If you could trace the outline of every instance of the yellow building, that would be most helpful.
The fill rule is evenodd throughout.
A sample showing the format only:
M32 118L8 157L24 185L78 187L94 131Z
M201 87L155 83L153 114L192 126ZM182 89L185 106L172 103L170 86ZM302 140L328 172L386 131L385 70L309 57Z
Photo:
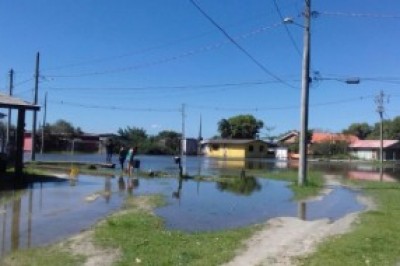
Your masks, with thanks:
M241 140L235 139L214 139L212 140L206 140L202 142L202 151L204 155L209 157L224 158L263 158L268 157L268 146L267 142L261 140L245 139Z

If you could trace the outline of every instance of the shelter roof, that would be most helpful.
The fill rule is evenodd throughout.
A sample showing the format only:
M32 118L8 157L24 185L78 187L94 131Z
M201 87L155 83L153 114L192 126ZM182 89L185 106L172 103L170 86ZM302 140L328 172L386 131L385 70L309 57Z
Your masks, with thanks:
M27 102L21 99L7 95L6 94L0 93L0 108L8 108L17 109L34 110L38 110L41 108L37 105L35 105Z

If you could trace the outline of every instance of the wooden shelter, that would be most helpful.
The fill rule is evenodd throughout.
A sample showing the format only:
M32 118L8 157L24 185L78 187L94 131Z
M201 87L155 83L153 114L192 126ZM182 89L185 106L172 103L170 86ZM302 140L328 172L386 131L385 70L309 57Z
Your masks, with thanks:
M16 109L18 111L16 139L16 147L14 171L16 176L20 176L22 174L23 164L23 153L24 135L25 119L25 115L27 110L36 111L40 110L39 106L29 103L18 98L12 97L5 94L0 93L0 108L12 109Z

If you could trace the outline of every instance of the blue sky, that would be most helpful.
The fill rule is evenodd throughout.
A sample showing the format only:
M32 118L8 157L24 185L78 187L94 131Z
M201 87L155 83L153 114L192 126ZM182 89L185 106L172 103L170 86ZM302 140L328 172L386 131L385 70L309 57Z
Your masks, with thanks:
M29 101L33 99L35 55L39 51L41 56L40 70L39 103L43 105L45 92L49 93L47 122L53 123L58 119L64 119L90 133L114 132L127 126L144 128L150 135L165 130L182 131L182 104L185 104L185 132L188 137L198 137L200 116L202 117L203 137L208 138L217 134L217 124L219 120L240 114L252 114L271 128L270 135L276 135L300 127L300 95L301 57L298 50L302 51L303 29L295 25L283 25L273 0L195 0L225 31L268 71L264 71L236 47L187 0L57 0L17 0L13 1L0 1L0 91L8 93L8 73L11 68L15 70L14 95ZM400 2L395 0L358 0L334 1L312 0L312 9L320 14L312 20L311 57L312 71L318 71L322 80L312 84L310 91L310 105L309 128L333 131L340 131L355 122L366 122L372 124L379 120L374 97L382 89L391 99L385 103L385 118L393 118L400 114L400 49ZM304 23L301 15L305 0L275 0L283 17L293 17L298 24ZM362 78L360 85L348 85L340 80L355 76ZM27 115L27 130L31 128L31 114ZM261 138L267 134L267 129L262 129ZM42 111L38 117L42 121Z

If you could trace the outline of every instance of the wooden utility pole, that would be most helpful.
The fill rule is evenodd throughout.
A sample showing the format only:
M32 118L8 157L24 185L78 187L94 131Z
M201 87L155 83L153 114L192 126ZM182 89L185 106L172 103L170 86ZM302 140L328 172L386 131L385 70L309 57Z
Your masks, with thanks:
M33 104L36 105L38 104L38 95L39 75L39 68L40 56L39 52L37 52L36 57L35 77L35 84L34 99ZM35 109L33 112L32 132L32 147L31 160L34 161L35 161L35 157L36 137L36 130L37 116L37 112Z
M299 152L299 161L298 184L300 187L307 183L307 137L308 125L309 91L309 87L310 77L309 73L310 69L310 36L311 4L311 0L305 0L304 23L304 43L302 65L302 80L301 103L301 122L300 129Z
M10 107L8 110L8 119L6 133L6 147L9 147L10 137L11 119L12 111ZM9 96L12 96L13 94L13 90L14 74L14 70L12 69L10 69L9 74Z

